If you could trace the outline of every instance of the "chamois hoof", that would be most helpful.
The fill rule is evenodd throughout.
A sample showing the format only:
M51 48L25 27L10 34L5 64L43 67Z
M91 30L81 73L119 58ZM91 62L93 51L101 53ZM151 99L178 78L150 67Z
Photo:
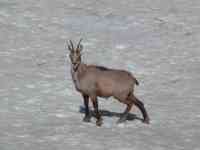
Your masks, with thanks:
M123 123L126 122L127 118L125 117L120 118L117 122L117 124Z
M103 120L101 119L100 119L96 121L96 125L99 126L101 126L103 124Z
M143 123L150 124L150 119L148 117L144 119L143 122Z
M83 118L83 122L91 122L91 120L89 119L92 119L88 116L86 116Z

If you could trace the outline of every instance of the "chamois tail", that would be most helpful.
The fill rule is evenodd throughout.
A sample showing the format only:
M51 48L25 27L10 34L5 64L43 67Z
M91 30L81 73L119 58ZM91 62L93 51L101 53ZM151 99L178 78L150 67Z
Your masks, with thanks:
M136 86L137 85L139 85L139 83L137 79L135 79Z

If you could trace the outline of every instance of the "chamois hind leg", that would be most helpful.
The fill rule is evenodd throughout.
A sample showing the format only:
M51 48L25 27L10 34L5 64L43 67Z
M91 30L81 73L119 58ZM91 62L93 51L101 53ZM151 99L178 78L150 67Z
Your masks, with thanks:
M114 97L120 102L124 104L126 104L126 108L124 112L122 114L117 122L117 123L121 123L126 121L129 113L134 103L129 97L129 94L116 94Z
M102 118L99 112L98 107L98 103L97 96L92 96L91 99L93 104L95 115L97 119L96 124L97 126L101 126L103 122L102 123Z
M82 96L84 101L85 111L85 115L83 119L84 122L90 122L90 117L91 119L89 108L89 96L87 95L82 94Z
M143 118L143 122L149 124L150 120L147 112L144 106L143 102L142 102L138 99L132 94L131 93L130 97L134 104L139 108L142 113L144 120Z
M128 114L130 111L133 105L133 102L132 101L128 103L127 102L127 106L125 110L120 118L117 122L117 123L121 123L126 121L127 120Z

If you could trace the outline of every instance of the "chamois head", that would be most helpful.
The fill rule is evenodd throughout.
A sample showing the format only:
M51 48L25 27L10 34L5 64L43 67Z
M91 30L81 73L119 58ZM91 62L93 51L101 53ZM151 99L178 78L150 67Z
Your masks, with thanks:
M73 67L74 70L76 71L81 62L81 52L83 48L84 47L80 44L82 40L81 38L76 48L74 48L74 46L71 40L69 40L68 49L70 52L69 56L71 61L71 63Z

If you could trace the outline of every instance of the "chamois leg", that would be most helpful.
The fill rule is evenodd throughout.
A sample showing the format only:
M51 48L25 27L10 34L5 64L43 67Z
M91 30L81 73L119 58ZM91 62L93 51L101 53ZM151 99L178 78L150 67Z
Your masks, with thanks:
M142 113L144 119L143 122L149 124L150 119L149 118L148 114L145 108L143 103L138 99L134 96L133 95L133 100L135 105L139 108Z
M90 115L89 106L89 96L87 95L82 95L84 100L85 111L85 115L83 119L84 122L90 122L90 117L91 119Z
M96 96L95 96L91 97L91 99L93 104L95 115L95 116L97 119L96 124L97 126L101 126L103 122L102 123L102 119L98 109L98 101Z
M126 108L119 120L118 119L117 123L121 123L126 121L128 116L128 114L130 111L133 105L133 103L128 103Z

